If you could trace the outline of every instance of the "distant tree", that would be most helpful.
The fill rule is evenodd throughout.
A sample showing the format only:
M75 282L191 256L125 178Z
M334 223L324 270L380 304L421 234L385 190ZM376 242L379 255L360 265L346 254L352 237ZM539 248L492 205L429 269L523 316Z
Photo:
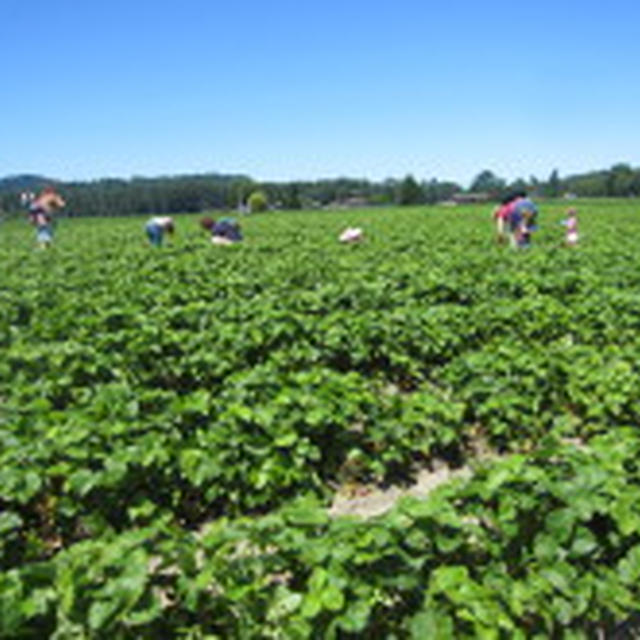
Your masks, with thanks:
M448 200L456 193L462 190L458 184L451 182L440 182L434 178L422 184L424 195L424 199L426 203L431 204Z
M438 182L438 201L450 200L452 196L464 190L462 188L459 184L449 181L443 182Z
M400 205L409 205L424 203L424 194L422 188L413 177L412 175L408 175L399 183L396 196L396 203Z
M634 177L633 170L628 164L622 163L618 163L609 170L606 180L606 196L627 196L633 193Z
M25 190L37 191L41 183L56 184L67 202L64 214L79 216L102 216L147 215L166 212L172 214L203 211L209 209L235 209L239 206L244 207L250 194L259 190L264 192L268 203L287 209L312 208L354 198L374 204L412 204L441 202L464 189L454 182L441 182L434 178L420 184L410 175L403 179L389 178L377 183L361 179L345 178L258 184L249 177L241 174L227 175L210 173L149 178L135 176L128 180L111 178L80 182L62 182L31 175L0 178L0 207L9 215L22 213L19 194ZM619 197L640 196L640 169L619 162L610 168L561 178L556 168L546 181L539 181L533 176L529 177L528 188L539 195L554 196L568 191L582 197ZM471 190L487 192L497 198L505 188L505 181L486 169L476 177L471 186ZM527 187L522 180L516 180L509 188Z
M547 185L546 194L548 197L555 198L559 196L561 191L561 182L559 176L558 170L554 169L550 175Z
M301 209L300 190L300 186L296 183L291 183L284 186L282 197L282 203L284 208L294 210Z
M435 204L438 200L438 183L436 179L431 179L431 180L423 184L423 188L425 196L425 202L429 204Z
M586 174L565 178L564 183L566 190L582 197L596 197L606 195L607 189L607 172L593 172Z
M610 171L616 173L623 174L627 174L632 173L632 169L630 165L626 163L617 163L611 167Z
M227 201L226 203L227 207L232 209L237 208L242 208L246 202L246 199L255 186L251 180L245 178L241 178L232 182L227 192Z
M474 179L471 184L470 189L471 192L478 192L487 193L493 196L496 196L504 190L506 186L505 180L496 176L491 170L482 170Z
M250 212L255 213L266 211L268 207L268 202L267 197L264 191L259 190L251 193L248 198L247 204Z
M540 190L540 182L536 176L532 175L529 178L529 183L528 181L529 189L533 195L539 194Z
M508 185L507 192L515 193L518 192L526 192L529 190L529 186L525 180L521 178L519 178L514 181Z

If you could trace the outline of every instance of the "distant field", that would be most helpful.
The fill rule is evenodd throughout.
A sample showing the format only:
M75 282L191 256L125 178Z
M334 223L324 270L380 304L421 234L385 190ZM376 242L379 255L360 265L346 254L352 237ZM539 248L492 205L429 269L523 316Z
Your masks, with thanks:
M0 223L0 620L0 638L116 638L590 638L613 630L640 608L640 202L632 199L543 203L532 248L518 252L495 244L490 205L259 214L241 218L245 241L236 247L212 247L193 216L177 216L177 235L161 250L147 247L142 218L60 219L53 249L36 251L33 231L23 220ZM401 485L436 463L474 470L470 479L456 479L425 499L403 498L387 514L368 520L328 517L327 508L336 492L365 492L376 486ZM564 211L571 205L579 210L581 241L576 249L562 248ZM341 246L335 239L346 225L362 226L366 239L361 245Z

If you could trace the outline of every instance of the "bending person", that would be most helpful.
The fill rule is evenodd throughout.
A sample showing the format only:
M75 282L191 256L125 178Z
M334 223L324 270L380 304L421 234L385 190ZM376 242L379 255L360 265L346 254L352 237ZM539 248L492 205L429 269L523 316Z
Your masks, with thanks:
M239 223L233 218L227 216L216 221L210 218L203 218L200 223L202 227L210 231L212 244L223 245L234 244L243 240L241 229Z
M493 210L493 218L496 229L496 240L498 244L506 243L508 235L510 235L509 223L512 212L517 201L525 196L524 192L512 192L503 198L498 206Z
M537 206L528 197L520 197L514 201L512 210L510 214L510 227L512 235L512 243L514 247L524 248L531 246L531 233L538 229L536 223L538 211Z
M364 235L362 229L358 227L348 227L341 232L338 238L339 242L345 244L358 243L363 239Z
M145 230L149 241L152 246L158 247L162 246L165 232L172 235L175 229L174 223L172 218L167 216L157 216L148 220L145 226Z

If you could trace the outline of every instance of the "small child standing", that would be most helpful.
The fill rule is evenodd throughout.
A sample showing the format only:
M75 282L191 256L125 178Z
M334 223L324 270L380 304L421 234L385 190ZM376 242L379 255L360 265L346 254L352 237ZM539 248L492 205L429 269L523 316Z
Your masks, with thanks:
M567 219L561 223L566 226L565 246L572 247L577 245L579 237L578 230L578 224L577 211L574 207L567 210Z

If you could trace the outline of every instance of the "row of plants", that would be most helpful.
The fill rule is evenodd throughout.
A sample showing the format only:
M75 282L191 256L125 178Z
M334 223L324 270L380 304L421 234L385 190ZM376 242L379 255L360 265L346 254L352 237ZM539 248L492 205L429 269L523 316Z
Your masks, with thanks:
M7 591L5 635L77 637L116 633L126 638L164 633L192 637L261 637L258 629L277 637L414 634L427 623L449 634L493 634L453 607L420 609L418 595L449 566L466 601L498 600L468 586L466 581L506 593L509 582L486 582L488 575L503 575L496 562L517 543L501 538L487 557L491 526L484 527L479 561L468 549L459 564L440 548L426 552L420 571L383 561L399 544L403 521L406 535L429 537L432 532L392 514L382 521L396 533L375 543L365 575L341 567L340 597L323 577L313 589L334 594L333 606L302 614L312 573L334 571L323 561L307 564L310 546L347 547L365 536L372 524L327 519L325 509L335 491L346 483L408 483L417 470L444 458L452 467L470 463L479 443L511 458L497 467L515 482L513 492L537 496L516 538L524 545L518 571L526 571L525 547L544 530L546 519L559 506L516 478L529 473L561 485L602 465L612 505L627 473L626 505L637 491L631 454L640 411L637 370L640 300L632 234L638 222L619 206L584 220L585 240L579 251L560 250L556 241L560 207L551 207L531 252L511 252L492 243L489 216L477 209L348 213L298 217L286 214L245 220L245 245L215 251L192 220L163 251L149 252L137 220L66 221L51 252L34 252L25 228L6 224L0 237L0 255L8 270L0 292L0 564L3 596ZM614 607L616 577L611 573L604 593L591 597L597 608L588 614L572 600L541 616L532 614L545 598L533 597L525 616L506 608L504 624L494 624L496 634L558 634L563 625L579 635L618 624L634 607ZM469 537L478 517L469 506L478 499L487 510L498 509L480 490L495 471L490 464L470 484L476 498L450 497L411 508L456 513ZM380 603L366 607L351 591L359 581L386 584L386 572L417 586L406 593L382 589ZM365 225L368 238L362 246L342 247L334 239L345 223ZM630 516L624 535L612 543L619 562L635 546L635 519ZM618 437L628 447L624 464L607 468L602 451ZM588 451L547 444L550 437L588 444ZM308 512L313 523L294 523L287 514ZM353 603L362 626L343 621ZM200 536L204 523L212 523L216 536ZM601 545L596 519L585 524ZM316 502L314 507L300 507L300 494ZM600 577L600 565L590 565L589 573ZM205 572L202 557L216 562ZM543 570L533 563L531 581ZM546 465L557 456L569 462ZM606 529L619 531L618 519Z
M635 428L621 428L617 432L595 437L581 447L547 438L535 453L513 455L477 469L471 480L459 480L434 492L429 499L403 498L389 513L367 521L351 518L329 518L325 509L312 497L298 498L281 509L259 518L219 519L196 532L186 532L166 517L123 532L107 532L63 549L51 559L11 569L0 574L1 602L0 631L4 637L223 638L338 638L363 637L430 638L575 638L610 637L634 616L640 594L640 509L638 500L640 439ZM5 541L18 534L19 517L2 516Z

